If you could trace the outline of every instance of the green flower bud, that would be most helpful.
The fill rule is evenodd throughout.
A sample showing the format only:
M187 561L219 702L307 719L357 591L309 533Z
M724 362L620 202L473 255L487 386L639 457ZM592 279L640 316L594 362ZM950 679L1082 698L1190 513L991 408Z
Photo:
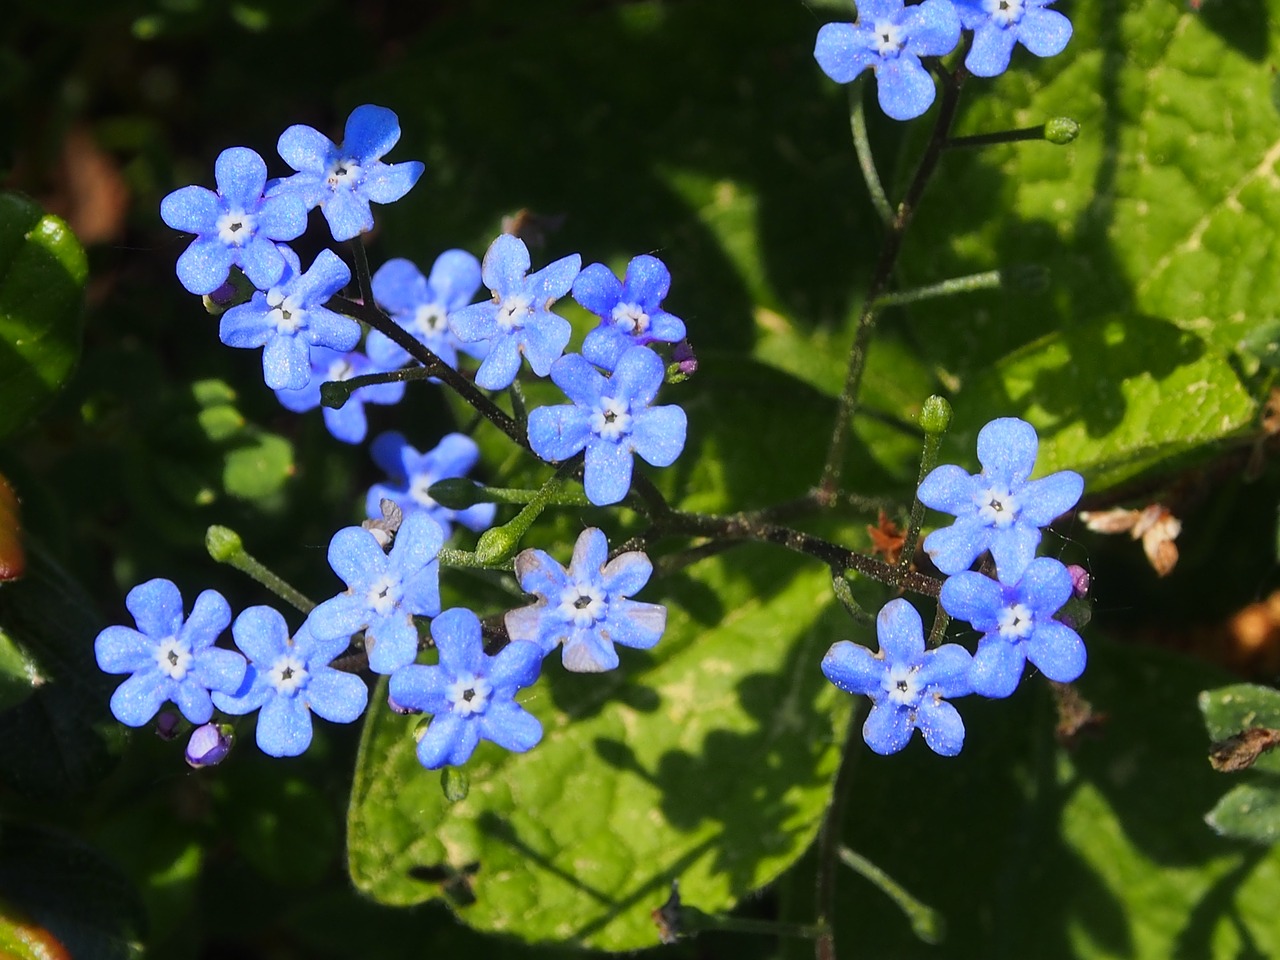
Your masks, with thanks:
M205 541L206 548L211 558L220 563L230 564L244 553L243 541L239 534L227 527L216 525L212 525L207 529Z
M1067 145L1074 141L1080 133L1080 124L1074 119L1067 117L1056 117L1047 121L1044 126L1044 140L1056 145Z
M465 769L449 766L445 766L441 772L441 786L446 800L450 803L457 803L465 799L469 793L469 776Z
M940 436L948 430L952 422L953 412L950 403L941 396L933 395L924 402L918 420L920 425L927 435Z
M462 477L444 478L431 484L427 491L429 496L442 506L452 510L464 510L479 503L484 502L479 495L482 487L473 481Z

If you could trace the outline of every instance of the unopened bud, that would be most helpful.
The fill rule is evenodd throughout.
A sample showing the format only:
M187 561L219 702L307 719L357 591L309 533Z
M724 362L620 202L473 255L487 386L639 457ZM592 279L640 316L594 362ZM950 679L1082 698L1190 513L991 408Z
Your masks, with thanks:
M923 404L919 415L918 422L927 435L942 435L949 429L953 416L953 411L949 402L943 397L936 395L932 395Z
M430 485L427 492L428 496L444 507L453 510L463 510L482 502L479 496L480 486L472 480L460 477L442 479Z
M465 799L469 793L469 776L465 769L449 766L442 768L441 777L441 785L446 800L451 803L457 803Z
M320 386L320 401L323 407L337 409L343 407L350 398L353 391L345 381L324 381Z
M234 729L228 724L206 723L193 731L186 750L185 758L188 764L196 769L218 764L228 755L234 743Z
M211 558L220 563L230 563L244 552L242 538L234 531L224 526L212 525L207 529L205 541L206 548Z
M501 562L509 558L518 547L521 533L511 529L511 524L488 529L479 538L475 552L476 559L483 564L492 564Z
M171 741L177 737L179 722L179 717L175 712L166 710L159 713L156 718L156 734L162 741Z
M1073 589L1073 594L1078 598L1084 598L1088 596L1090 581L1090 573L1078 564L1069 564L1066 568L1071 577Z
M255 287L239 269L233 268L226 282L216 290L202 298L205 309L210 314L216 316L235 306L249 301L255 291Z
M1080 124L1075 120L1069 117L1056 117L1047 121L1044 126L1044 140L1056 145L1067 145L1076 140L1080 132Z

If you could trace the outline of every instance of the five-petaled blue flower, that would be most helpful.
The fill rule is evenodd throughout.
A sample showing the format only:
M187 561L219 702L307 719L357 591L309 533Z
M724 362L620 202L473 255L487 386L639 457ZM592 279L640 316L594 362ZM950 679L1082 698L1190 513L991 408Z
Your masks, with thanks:
M894 599L882 608L876 620L880 652L874 656L866 647L844 640L832 646L820 665L826 677L842 691L869 696L874 703L863 728L864 739L873 751L886 756L906 747L915 728L921 731L930 749L943 756L954 756L962 750L965 732L963 722L956 709L944 699L971 693L969 677L972 659L968 651L954 643L926 651L921 617L906 599Z
M320 205L335 241L349 240L372 228L374 223L370 202L385 204L399 200L414 186L424 170L423 164L417 161L389 164L379 161L401 138L397 114L384 107L367 104L355 108L347 119L343 143L339 147L318 131L306 125L292 125L280 136L277 147L279 154L297 173L274 184L268 192L272 196L295 195L301 198L308 209Z
M1056 55L1064 49L1072 34L1072 24L1063 14L1046 8L1057 0L953 0L957 12L965 29L974 31L973 44L965 60L966 68L976 76L991 77L1001 74L1007 69L1015 43L1020 43L1035 56L1048 57Z
M934 82L920 61L920 56L942 56L954 49L960 38L961 22L950 0L926 0L921 4L904 7L903 0L858 0L858 19L856 23L828 23L818 31L814 55L825 74L837 83L848 83L869 67L876 73L879 103L887 115L898 120L911 119L925 113L935 98Z
M607 266L598 262L583 269L573 284L572 295L578 303L601 319L602 323L585 337L581 353L591 362L607 370L613 370L622 353L630 346L643 346L655 342L675 343L684 339L686 332L684 321L660 308L669 290L671 279L668 269L658 258L642 254L630 260L621 283Z
M924 548L940 571L950 576L968 568L984 550L991 550L999 579L1006 584L1016 581L1031 562L1041 538L1041 529L1077 503L1083 490L1083 478L1073 471L1061 471L1035 481L1029 480L1038 452L1038 437L1033 426L1017 418L999 418L984 426L977 437L977 454L983 469L979 475L970 475L957 465L940 465L921 482L917 495L924 505L958 517L951 526L935 530L924 540Z
M611 377L606 378L580 354L567 354L552 366L551 377L573 404L538 407L529 414L528 435L533 452L546 461L562 461L585 448L584 488L588 498L596 506L620 502L630 490L634 453L653 466L667 467L681 454L686 438L687 416L677 405L650 406L665 378L665 366L656 353L645 347L630 347L622 354Z
M282 405L293 412L301 413L321 405L321 385L326 382L347 380L357 376L384 371L385 367L375 363L358 351L344 353L323 347L316 347L310 350L310 380L306 386L297 390L277 389L276 395ZM405 383L401 381L367 385L354 390L340 408L323 407L323 417L327 430L338 440L353 444L363 442L367 432L367 419L364 409L364 403L397 404L404 395Z
M536 642L547 655L563 642L562 661L565 668L575 672L600 672L613 669L620 663L614 644L641 649L654 647L666 627L666 607L628 599L648 582L653 566L646 555L637 551L624 553L609 562L607 539L601 530L589 527L578 537L568 571L545 552L528 548L516 557L515 572L523 590L538 597L538 603L508 612L504 618L510 639Z
M542 657L541 647L526 641L512 641L495 656L484 654L481 624L473 612L464 608L452 608L433 619L430 630L439 654L438 665L406 665L392 675L389 687L390 699L400 707L432 714L432 719L417 743L417 757L426 769L465 764L482 738L513 752L525 752L538 743L543 733L540 721L513 701L517 690L530 685L538 678Z
M176 269L179 280L190 293L209 295L225 283L232 265L240 266L254 287L265 289L278 281L285 270L285 261L275 242L295 239L305 231L307 207L300 197L292 195L262 197L268 173L264 160L254 151L243 146L224 149L215 162L216 193L198 185L186 186L163 197L160 209L162 219L170 228L198 235L178 259Z
M213 707L209 691L233 692L241 685L246 669L245 659L236 652L212 646L231 621L230 607L220 594L208 589L199 595L189 617L184 619L183 600L175 583L158 577L132 588L125 602L138 627L110 626L101 631L94 642L98 666L108 674L133 674L116 689L110 700L111 712L123 723L137 728L151 720L165 701L173 701L188 720L199 725L211 719Z
M387 675L415 659L418 649L418 635L413 616L435 616L440 609L438 554L444 540L441 528L426 512L406 513L388 555L371 532L358 526L339 530L331 540L327 556L332 569L347 584L348 590L314 607L307 621L316 637L347 639L363 628L370 670Z
M242 611L231 628L236 644L251 660L242 685L234 695L214 694L215 705L226 714L241 715L260 709L255 739L262 752L275 757L297 756L307 749L313 737L311 713L335 723L351 723L362 714L368 701L368 688L358 676L329 667L331 661L346 650L349 637L321 640L314 636L307 620L291 638L285 618L274 608L258 605Z
M219 336L225 345L240 348L264 347L262 359L265 384L272 389L304 389L312 378L310 346L322 346L341 351L352 350L360 340L361 328L357 321L327 309L322 305L350 281L350 269L332 250L322 250L306 273L302 273L299 258L289 248L280 246L288 265L279 281L264 292L257 291L249 302L233 307L221 316Z
M464 434L452 433L443 437L436 447L423 454L409 444L399 432L388 432L377 437L371 445L372 458L388 475L392 482L375 484L369 489L366 499L366 513L372 519L382 518L380 503L384 498L396 502L405 515L418 511L424 512L439 524L446 540L452 531L452 523L456 522L476 532L486 530L492 525L496 510L495 503L481 503L456 511L439 504L428 492L431 485L445 478L465 477L475 466L479 458L479 449L476 443Z
M1006 585L969 570L946 579L939 598L943 608L953 617L968 622L982 634L969 678L975 693L994 698L1008 697L1016 688L1028 659L1051 680L1066 683L1078 679L1086 665L1086 649L1077 631L1052 618L1073 594L1073 582L1069 570L1055 558L1041 557L1032 561L1016 584Z
M410 261L402 258L388 260L372 277L372 292L375 300L396 322L449 366L456 368L459 349L483 359L484 345L463 345L448 324L447 315L467 305L481 285L481 263L470 253L457 249L445 251L436 260L428 278ZM366 350L370 358L383 369L397 369L410 360L408 352L378 330L371 330L366 341Z
M560 357L571 336L570 322L549 311L556 300L568 293L580 271L581 259L577 253L560 259L530 275L531 258L524 242L513 235L503 234L492 243L485 255L482 267L483 282L493 293L492 300L464 307L449 315L448 321L455 334L465 343L484 343L488 351L475 376L476 385L491 390L506 388L514 381L524 354L536 376L546 376L555 360Z

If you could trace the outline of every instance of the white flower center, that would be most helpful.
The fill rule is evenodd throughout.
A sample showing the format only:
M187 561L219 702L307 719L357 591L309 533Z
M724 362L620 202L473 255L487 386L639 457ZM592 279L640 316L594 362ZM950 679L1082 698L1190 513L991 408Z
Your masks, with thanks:
M419 305L416 309L413 320L412 325L422 336L435 336L447 331L447 314L444 308L439 304L432 303Z
M601 399L600 403L591 418L591 428L594 433L604 439L616 441L631 432L632 424L632 417L629 412L629 404L613 398L606 397Z
M1017 499L1006 486L996 484L981 491L975 498L979 518L986 524L1001 529L1011 526L1017 517L1020 506Z
M620 302L613 309L611 315L612 322L622 332L630 336L637 336L645 334L650 326L650 318L638 304Z
M607 611L606 593L595 585L587 583L569 585L561 594L559 612L564 619L578 627L587 627L604 618Z
M417 503L425 508L432 508L438 506L437 502L428 493L429 487L435 482L435 478L427 473L419 473L411 478L408 488L409 496Z
M471 674L462 674L450 686L445 696L451 702L451 711L463 717L484 712L492 690L491 684L485 679L476 677Z
M1001 610L998 620L1000 636L1004 639L1014 641L1023 639L1031 634L1034 628L1034 617L1032 611L1021 603L1016 603Z
M293 297L285 297L277 288L268 292L267 301L272 308L269 314L269 318L281 335L293 335L305 324L306 312Z
M250 240L254 235L256 227L255 217L240 210L230 210L219 217L216 222L216 229L219 240L225 244L236 246L241 246Z
M1023 16L1025 5L1025 0L984 0L984 8L995 23L1002 27L1007 27L1020 22Z
M330 188L335 190L341 187L347 187L352 188L361 181L363 173L361 167L354 159L341 159L328 172L326 181Z
M882 687L886 691L889 701L894 704L914 707L918 705L922 691L917 680L918 667L907 665L894 665L889 668L882 683Z
M499 304L497 320L500 329L505 332L523 327L524 323L532 312L530 298L522 294L515 294L503 299Z
M384 616L392 612L400 601L402 594L402 586L398 579L384 574L371 585L366 597L366 603L377 615Z
M305 685L308 675L304 662L293 654L285 653L276 659L267 672L268 681L280 695L292 695L300 688Z
M193 659L193 655L188 645L180 641L175 637L168 637L160 642L156 651L156 660L157 666L161 673L174 680L180 681L184 679L191 666Z
M901 27L885 20L876 22L873 27L875 48L880 57L896 57L906 43Z

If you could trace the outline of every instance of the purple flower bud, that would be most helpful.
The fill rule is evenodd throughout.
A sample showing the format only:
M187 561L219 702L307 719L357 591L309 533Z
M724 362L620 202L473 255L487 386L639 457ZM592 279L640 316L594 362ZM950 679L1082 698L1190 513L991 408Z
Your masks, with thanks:
M218 764L227 756L234 742L234 730L229 724L208 723L194 729L186 749L185 758L189 765L195 769Z
M1091 580L1089 572L1079 565L1071 564L1066 566L1069 574L1070 574L1074 596L1082 599L1087 597Z
M178 715L171 711L163 711L156 717L156 733L159 738L167 742L176 738L179 721Z
M691 345L688 340L682 340L673 347L672 359L679 365L680 371L686 375L692 375L698 369L698 361Z
M215 305L221 307L225 307L233 303L236 297L237 291L235 285L229 280L208 295L210 301Z

